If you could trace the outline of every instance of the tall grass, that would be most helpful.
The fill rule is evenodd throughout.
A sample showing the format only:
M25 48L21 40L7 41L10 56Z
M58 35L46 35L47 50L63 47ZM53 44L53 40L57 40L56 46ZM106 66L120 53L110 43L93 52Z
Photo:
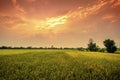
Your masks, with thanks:
M73 50L0 50L0 80L120 80L120 54L113 54L103 53L99 53L93 52L95 53L89 52L82 52Z

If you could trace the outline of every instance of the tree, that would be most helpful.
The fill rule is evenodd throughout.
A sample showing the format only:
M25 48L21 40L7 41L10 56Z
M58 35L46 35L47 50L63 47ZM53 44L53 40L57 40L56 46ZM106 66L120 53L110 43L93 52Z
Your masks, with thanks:
M3 49L7 49L9 47L5 46L0 47Z
M96 43L94 43L93 39L89 39L88 50L91 51L98 51L98 45L97 47Z
M117 50L117 46L116 48L114 40L106 39L107 40L103 41L103 43L107 50L107 52L112 53L113 53Z

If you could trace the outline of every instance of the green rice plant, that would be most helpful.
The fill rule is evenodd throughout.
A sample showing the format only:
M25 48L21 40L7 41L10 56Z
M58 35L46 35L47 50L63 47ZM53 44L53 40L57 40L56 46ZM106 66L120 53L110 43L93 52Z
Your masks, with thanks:
M26 50L22 49L24 50L0 50L0 80L120 80L120 54L114 54L95 52L82 52L75 50L33 50L35 49L30 50Z

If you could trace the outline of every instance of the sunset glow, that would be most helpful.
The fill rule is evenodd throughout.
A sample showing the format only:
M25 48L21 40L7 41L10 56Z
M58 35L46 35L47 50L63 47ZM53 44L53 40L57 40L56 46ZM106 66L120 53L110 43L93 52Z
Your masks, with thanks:
M96 43L102 47L103 47L102 41L105 39L109 38L113 39L117 42L117 46L119 46L120 44L120 0L0 0L0 43L1 45L20 46L47 46L54 45L58 47L81 47L79 46L86 47L89 39L89 38L93 38Z
M66 18L68 17L64 16L59 16L61 17L49 18L48 18L42 21L36 21L34 22L37 28L41 28L48 29L55 27L57 27L59 25L65 24L66 22Z

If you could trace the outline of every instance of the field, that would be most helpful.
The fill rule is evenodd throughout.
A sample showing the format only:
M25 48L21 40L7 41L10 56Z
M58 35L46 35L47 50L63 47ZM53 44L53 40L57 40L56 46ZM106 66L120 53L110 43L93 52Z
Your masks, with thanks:
M120 54L98 53L100 52L83 52L75 50L0 50L0 80L120 80Z

